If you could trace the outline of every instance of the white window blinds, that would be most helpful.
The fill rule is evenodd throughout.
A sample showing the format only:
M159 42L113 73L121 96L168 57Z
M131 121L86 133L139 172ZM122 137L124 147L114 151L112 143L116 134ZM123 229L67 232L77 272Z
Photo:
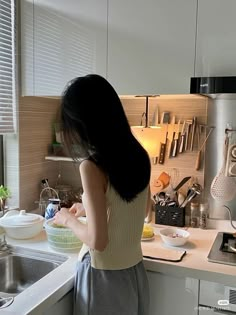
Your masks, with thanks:
M16 88L15 83L16 78L15 67L15 5L14 0L0 0L0 134L13 133L16 131Z

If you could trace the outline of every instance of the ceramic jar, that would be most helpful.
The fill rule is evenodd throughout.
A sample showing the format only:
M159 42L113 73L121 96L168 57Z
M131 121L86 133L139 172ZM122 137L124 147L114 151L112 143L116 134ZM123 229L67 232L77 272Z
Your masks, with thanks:
M50 200L49 198L49 203L45 211L45 219L47 220L53 218L55 216L56 212L60 210L60 199L52 198Z

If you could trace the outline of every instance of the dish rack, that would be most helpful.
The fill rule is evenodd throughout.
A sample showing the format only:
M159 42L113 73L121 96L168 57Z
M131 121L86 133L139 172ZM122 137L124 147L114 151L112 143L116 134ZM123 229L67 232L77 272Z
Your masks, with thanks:
M49 202L49 198L52 198L54 193L55 198L60 199L59 196L58 192L53 188L48 186L48 187L43 188L40 193L39 202L39 213L44 216L45 215L45 211L47 207ZM46 198L44 198L44 195L46 195Z

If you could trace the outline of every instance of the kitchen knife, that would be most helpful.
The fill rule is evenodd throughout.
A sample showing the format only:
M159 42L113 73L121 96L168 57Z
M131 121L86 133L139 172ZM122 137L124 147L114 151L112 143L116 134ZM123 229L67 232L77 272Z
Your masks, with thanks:
M185 139L185 128L186 122L184 119L184 122L182 126L182 129L180 139L179 153L183 153L184 149Z
M173 190L175 192L177 192L188 180L192 177L190 176L186 177L185 176Z
M183 151L187 151L189 146L189 141L190 129L193 122L193 120L191 119L189 119L185 121L186 125L186 130L185 145L185 150Z
M170 115L170 113L168 112L164 112L162 113L161 124L166 124L166 128L162 127L162 134L164 138L165 139L161 139L160 148L158 163L160 164L164 164L166 148L167 136L168 129L167 129L169 121Z
M181 120L180 121L179 119L178 124L175 130L174 139L172 148L171 153L171 157L176 157L177 155L179 139L180 130L180 126Z
M164 112L162 113L161 122L163 124L168 124L170 119L170 112Z
M168 157L171 157L172 148L174 143L175 129L175 116L173 116L171 120L170 126L168 126L168 140L170 141L170 145L168 147Z
M197 117L193 117L192 131L191 136L190 150L193 151L194 140L196 128L197 122Z
M153 115L152 122L152 126L157 126L159 122L159 117L158 106L157 104Z
M157 104L153 115L152 122L152 126L157 126L159 123L159 111L158 106ZM153 164L157 164L158 158L158 156L157 156L153 158Z

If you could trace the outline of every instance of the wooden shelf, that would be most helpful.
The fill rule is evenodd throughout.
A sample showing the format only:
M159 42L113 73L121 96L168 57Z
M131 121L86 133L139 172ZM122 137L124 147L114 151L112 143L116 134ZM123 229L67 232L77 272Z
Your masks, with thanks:
M73 159L69 157L57 156L47 156L46 155L45 160L56 161L64 161L73 162Z

